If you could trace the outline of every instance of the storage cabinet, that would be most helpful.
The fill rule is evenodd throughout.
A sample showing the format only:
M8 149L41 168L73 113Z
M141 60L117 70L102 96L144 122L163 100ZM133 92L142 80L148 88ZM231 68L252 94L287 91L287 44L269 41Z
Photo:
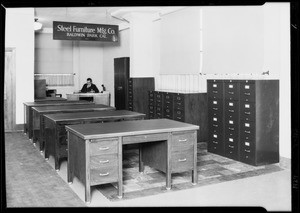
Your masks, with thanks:
M128 110L146 114L146 117L149 118L149 114L148 105L149 107L148 91L150 91L154 90L154 78L150 77L148 78L129 78L128 83Z
M200 126L200 130L198 131L197 138L197 142L203 141L207 141L208 136L207 119L207 93L180 93L161 91L148 91L149 107L149 118L166 118L187 123L194 124Z
M279 80L207 80L208 104L209 136L208 145L208 151L214 153L252 165L261 165L275 163L279 162Z

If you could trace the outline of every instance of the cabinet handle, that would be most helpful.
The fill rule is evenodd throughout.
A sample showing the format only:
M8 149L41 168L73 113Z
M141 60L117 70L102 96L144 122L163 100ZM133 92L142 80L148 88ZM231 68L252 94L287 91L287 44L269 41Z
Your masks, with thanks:
M234 130L234 128L230 128L229 126L229 130Z
M250 150L246 150L245 148L245 152L251 153L250 152Z
M218 110L218 108L213 108L213 110Z
M109 172L105 173L100 173L99 176L105 176L109 175Z
M177 119L183 119L181 117L177 117Z
M245 112L245 114L250 115L250 112Z
M227 92L230 94L234 94L234 92Z
M212 141L213 143L218 144L218 142L214 141Z
M214 93L219 93L216 91L211 91Z
M188 159L184 158L182 159L178 159L179 162L183 162L187 160Z
M244 93L244 94L249 96L251 94L249 93Z
M230 112L234 112L234 110L227 110Z
M98 162L103 163L108 163L110 161L108 160L101 160Z
M218 125L214 124L213 125L214 127L218 127Z
M179 139L179 142L186 142L188 140L186 139Z
M103 151L104 150L108 150L110 148L108 147L100 147L99 150Z
M234 148L234 146L229 145L230 148Z
M246 131L245 129L245 133L250 133L250 131Z

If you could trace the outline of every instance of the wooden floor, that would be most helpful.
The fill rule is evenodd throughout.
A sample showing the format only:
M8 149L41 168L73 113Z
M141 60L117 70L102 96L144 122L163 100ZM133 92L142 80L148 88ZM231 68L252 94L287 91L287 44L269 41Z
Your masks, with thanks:
M85 207L85 204L61 178L57 173L45 160L38 150L33 147L33 145L26 135L22 133L5 133L5 150L6 172L6 185L7 207Z

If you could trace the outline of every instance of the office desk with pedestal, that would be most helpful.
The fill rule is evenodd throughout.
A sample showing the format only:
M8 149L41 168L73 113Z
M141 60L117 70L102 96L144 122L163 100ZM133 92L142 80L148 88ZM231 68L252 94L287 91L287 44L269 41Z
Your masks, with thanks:
M110 105L110 93L106 91L102 92L104 93L90 93L92 92L84 93L80 93L66 94L67 98L67 100L81 100L81 98L85 98L90 97L94 100L91 102L94 102L96 104L101 104Z
M192 183L196 184L198 179L197 172L197 134L198 126L167 119L153 119L149 120L141 120L103 123L99 124L83 124L66 126L68 137L68 182L71 184L75 175L85 186L85 201L90 202L91 198L90 191L92 186L115 182L118 182L118 197L122 199L123 193L122 160L123 145L128 144L140 144L139 159L139 171L143 172L145 164L166 173L166 188L171 190L171 174L181 172L192 171Z
M61 100L42 101L26 102L23 103L24 107L24 134L28 134L29 139L32 139L33 134L32 132L33 120L32 111L32 107L47 106L58 106L69 105L91 104L95 104L90 102L82 100L78 101L67 101L63 99Z
M32 139L34 144L38 139L39 143L41 140L42 142L41 137L43 137L43 133L44 132L40 131L40 127L43 125L44 119L43 115L48 114L64 113L85 112L97 111L108 110L115 110L115 107L99 104L83 104L79 105L74 105L54 106L46 106L34 107L32 108L33 114L33 127L32 129L33 135ZM42 151L44 146L40 146Z
M65 125L85 124L92 123L97 123L110 122L130 120L137 120L144 119L146 115L141 113L134 112L125 110L107 110L103 111L84 112L78 113L69 113L51 114L47 114L43 116L45 122L42 128L45 135L43 138L45 146L45 158L48 159L50 154L54 156L55 162L55 169L58 170L60 169L59 162L60 158L67 157L67 133L65 129Z

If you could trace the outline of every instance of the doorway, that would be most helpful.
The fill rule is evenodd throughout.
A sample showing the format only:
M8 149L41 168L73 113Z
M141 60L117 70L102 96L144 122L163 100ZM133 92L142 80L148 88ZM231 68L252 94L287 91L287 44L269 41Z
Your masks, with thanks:
M15 130L16 122L16 115L15 98L16 91L15 80L16 76L15 69L15 48L5 48L5 71L4 76L5 74L4 89L4 122L5 132L11 132Z

